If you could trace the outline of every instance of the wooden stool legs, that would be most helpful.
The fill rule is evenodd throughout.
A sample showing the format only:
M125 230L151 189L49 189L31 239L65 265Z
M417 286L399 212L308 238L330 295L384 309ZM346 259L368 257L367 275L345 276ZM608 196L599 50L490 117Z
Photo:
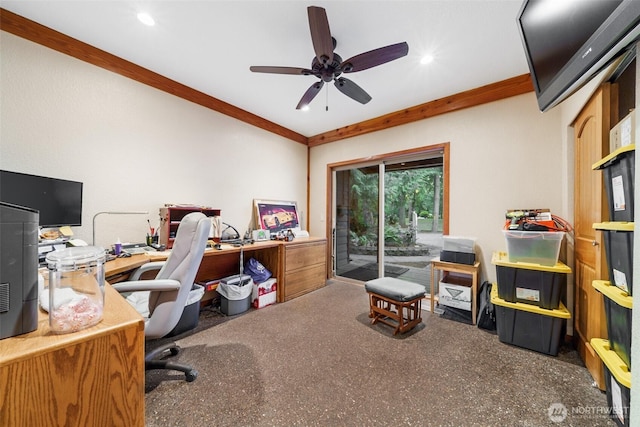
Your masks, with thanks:
M368 291L370 300L370 310L369 317L372 318L371 325L379 321L389 326L394 327L394 335L405 332L410 330L422 321L421 314L421 306L422 296L417 297L409 301L403 302L394 300L382 295Z

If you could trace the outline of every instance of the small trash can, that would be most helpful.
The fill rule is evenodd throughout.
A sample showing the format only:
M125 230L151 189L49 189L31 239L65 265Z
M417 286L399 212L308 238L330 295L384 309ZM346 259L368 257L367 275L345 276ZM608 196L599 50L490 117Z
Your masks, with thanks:
M171 332L167 335L168 337L177 335L193 329L198 325L200 309L200 301L204 294L204 287L194 283L187 299L183 313L178 323Z
M251 304L251 297L253 289L253 279L248 275L243 274L226 277L222 279L218 285L217 291L221 296L221 311L227 315L234 315L242 313L248 310Z

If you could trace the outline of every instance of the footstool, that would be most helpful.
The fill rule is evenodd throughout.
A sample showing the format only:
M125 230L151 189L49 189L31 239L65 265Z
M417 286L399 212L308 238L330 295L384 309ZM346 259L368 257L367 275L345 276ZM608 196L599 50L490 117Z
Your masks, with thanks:
M365 289L369 295L370 303L370 312L369 317L372 318L371 325L379 321L389 326L394 327L394 335L406 332L412 329L418 324L422 322L421 313L421 303L422 299L425 295L425 287L414 283L394 278L384 277L365 282Z

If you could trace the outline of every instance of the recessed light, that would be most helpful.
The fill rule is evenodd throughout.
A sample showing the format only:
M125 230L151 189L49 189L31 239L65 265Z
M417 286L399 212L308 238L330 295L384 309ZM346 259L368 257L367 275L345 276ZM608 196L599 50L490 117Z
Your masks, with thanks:
M434 58L432 55L426 55L421 58L420 63L424 65L433 62Z
M138 20L144 24L148 26L152 26L156 24L155 23L154 19L147 13L145 12L141 12L137 14L137 16Z

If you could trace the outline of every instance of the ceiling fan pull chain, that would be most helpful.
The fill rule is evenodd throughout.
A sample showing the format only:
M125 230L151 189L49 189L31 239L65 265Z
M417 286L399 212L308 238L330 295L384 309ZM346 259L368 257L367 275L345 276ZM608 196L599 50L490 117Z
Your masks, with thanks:
M328 101L329 95L328 84L326 87L326 104L325 111L328 112Z

